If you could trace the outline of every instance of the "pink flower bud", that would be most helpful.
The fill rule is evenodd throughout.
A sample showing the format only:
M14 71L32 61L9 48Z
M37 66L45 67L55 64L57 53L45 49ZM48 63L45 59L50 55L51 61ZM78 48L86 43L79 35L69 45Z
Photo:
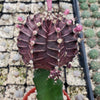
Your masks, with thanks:
M60 32L61 29L58 27L56 29L57 32Z
M69 25L73 24L72 23L72 20L68 20L67 23Z
M50 71L50 76L49 74L48 78L54 79L55 82L58 78L59 80L59 77L61 76L60 73L62 73L58 70L54 69Z
M16 28L20 28L20 25L18 24L17 23Z
M30 44L32 47L35 43L35 41L33 40L32 41L31 39Z
M79 32L82 31L83 28L82 25L78 24L80 25L76 25L78 26L76 27Z
M18 21L23 21L23 18L22 17L18 17Z
M83 28L82 25L80 25L80 24L76 26L73 30L74 34L75 33L81 32Z
M68 15L70 13L69 9L66 9L64 13L66 15Z

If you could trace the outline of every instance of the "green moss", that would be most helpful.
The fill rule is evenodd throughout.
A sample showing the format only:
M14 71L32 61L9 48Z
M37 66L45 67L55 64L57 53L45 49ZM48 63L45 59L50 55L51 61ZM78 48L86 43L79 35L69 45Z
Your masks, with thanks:
M99 7L97 6L99 5L93 4L90 6L90 10L93 11L97 11Z
M80 7L82 10L87 10L88 8L88 4L86 3L82 3L81 2Z
M92 47L96 46L96 42L95 39L90 38L90 39L87 40L87 44L90 48L94 48Z
M85 33L85 37L89 38L95 36L94 30L92 29L87 29L86 31L85 29L84 35Z
M96 72L93 76L93 81L94 79L95 83L100 83L100 73Z
M95 3L97 1L95 0L88 0L89 3Z
M1 3L0 5L0 13L2 10L3 5Z
M90 20L85 20L84 22L84 26L89 27L91 27L93 24L94 23Z
M95 12L92 13L92 17L95 18L100 18L100 12L95 11Z
M88 11L83 11L81 15L82 18L89 18L90 16L90 12Z
M98 31L97 34L98 38L100 38L100 31Z
M77 0L81 3L86 2L86 0Z
M95 49L93 49L89 51L88 55L90 58L91 59L97 59L99 56L99 51Z
M96 27L100 27L100 20L96 20L94 23L95 28Z
M100 96L100 85L97 85L95 88L94 93L96 96Z
M100 38L97 43L98 43L99 47L100 45Z
M90 64L91 69L98 71L96 70L100 69L100 63L96 61L91 61Z

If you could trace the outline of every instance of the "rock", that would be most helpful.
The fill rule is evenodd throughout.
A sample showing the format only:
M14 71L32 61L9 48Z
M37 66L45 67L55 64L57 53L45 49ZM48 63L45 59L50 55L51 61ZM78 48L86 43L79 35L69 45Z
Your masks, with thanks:
M20 95L19 91L16 91L15 93L15 97L18 98L20 97Z
M19 72L17 71L12 74L16 77L18 77L19 76Z
M24 92L22 90L18 91L20 92L20 97L23 97L24 96Z
M41 2L38 3L39 7L39 8L43 7L43 3Z
M5 55L3 54L0 55L0 60L3 60L5 57Z
M19 54L15 54L13 57L13 61L18 61L20 59L20 55Z
M10 10L10 6L9 5L5 5L5 9L8 10Z
M84 95L80 94L79 94L75 96L75 100L84 100Z
M74 77L80 77L81 76L81 72L78 70L77 70L73 72Z
M4 32L9 33L10 31L11 30L7 27L6 26L3 30Z
M20 10L24 10L25 8L25 4L20 4L19 6Z
M6 46L6 42L4 41L3 43L3 40L0 44L1 46L5 47Z
M3 15L2 19L5 20L7 20L11 17L8 15Z
M24 94L22 90L17 90L15 93L15 97L18 98L24 97L23 96Z

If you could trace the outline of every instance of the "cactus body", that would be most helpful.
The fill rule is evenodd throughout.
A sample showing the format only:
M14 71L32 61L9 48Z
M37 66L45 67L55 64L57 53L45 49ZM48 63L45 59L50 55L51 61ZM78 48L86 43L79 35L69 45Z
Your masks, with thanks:
M71 25L67 25L67 21L69 21L61 15L56 15L58 16L53 15L50 13L48 14L51 14L51 19L49 15L41 14L40 13L35 15L34 14L34 18L30 19L30 17L28 17L26 22L25 25L21 26L20 35L19 33L18 40L18 44L17 44L19 49L19 53L21 54L23 59L26 64L29 64L30 61L33 61L34 65L34 68L36 68L49 69L47 70L53 69L57 66L60 67L64 65L69 63L77 53L77 42L78 34L73 32L74 27L75 29L75 24L74 26L72 22ZM54 16L56 17L53 17Z
M88 54L91 59L97 59L99 56L99 51L95 49L91 49L93 50L90 50Z
M91 16L90 12L86 10L87 11L83 11L81 15L82 18L89 18Z
M91 48L92 48L96 46L96 42L95 39L89 38L91 39L87 39L87 45Z
M84 33L86 38L93 38L91 37L95 36L94 30L90 28L86 30L85 31Z
M91 69L97 71L99 68L100 70L100 62L95 61L91 61L90 65Z
M39 70L35 70L34 75L34 79L33 79L37 90L38 92L37 91L37 96L38 100L63 100L62 88L62 84L64 84L60 81L62 80L57 80L56 84L53 79L48 79L48 75L51 73L47 70L43 69L37 69Z
M88 8L88 4L86 3L82 3L81 2L80 7L82 10L87 10Z

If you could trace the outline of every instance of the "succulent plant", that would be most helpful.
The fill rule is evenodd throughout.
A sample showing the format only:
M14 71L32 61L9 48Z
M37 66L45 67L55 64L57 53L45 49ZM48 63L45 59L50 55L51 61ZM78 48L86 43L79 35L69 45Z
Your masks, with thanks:
M97 59L99 56L99 51L95 49L91 49L93 50L90 50L88 54L91 59Z
M81 3L86 2L86 0L77 0Z
M82 3L81 2L80 7L82 10L87 10L88 8L88 4L86 3Z
M94 12L95 11L97 11L99 7L97 6L99 5L93 4L90 6L90 10Z
M98 0L88 0L89 3L94 3Z
M95 88L94 93L96 96L100 96L100 85L97 85Z
M100 27L100 20L96 20L94 23L95 28L96 27Z
M100 39L98 39L98 42L97 42L100 47Z
M91 61L90 64L91 69L98 71L96 70L100 69L100 63L96 61Z
M95 36L94 30L92 29L87 29L87 31L86 29L84 33L86 38L89 38Z
M63 16L63 14L66 16L69 14L69 10L67 8L64 13L63 13L55 14L51 12L52 8L52 0L47 0L48 10L48 12L34 14L34 16L35 17L31 18L28 16L25 24L21 26L20 25L20 30L18 38L17 47L18 45L19 52L22 56L22 58L25 63L25 64L29 64L34 65L34 70L35 68L34 74L34 78L33 78L37 91L37 99L40 100L63 100L62 89L62 82L59 78L60 76L60 72L59 68L65 65L69 66L69 61L70 63L78 52L77 43L77 41L79 32L82 30L82 26L73 24L73 21L68 19Z
M100 18L100 12L96 11L92 13L92 17L95 18Z
M83 11L81 15L82 18L89 18L90 16L90 12L88 11Z
M85 20L84 22L84 26L89 27L91 27L93 24L94 23L90 20Z
M100 31L98 31L97 34L98 38L100 38Z
M99 85L100 81L100 73L96 72L93 76L93 81L94 79L95 83L98 83Z
M91 38L89 39L87 39L87 44L90 48L94 48L92 47L96 46L96 40Z

